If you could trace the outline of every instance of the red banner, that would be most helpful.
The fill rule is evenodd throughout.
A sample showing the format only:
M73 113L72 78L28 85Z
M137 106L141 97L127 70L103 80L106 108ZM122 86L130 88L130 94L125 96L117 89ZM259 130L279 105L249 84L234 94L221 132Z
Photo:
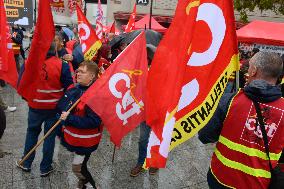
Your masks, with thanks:
M131 131L143 121L145 121L145 112L144 108L145 100L145 93L147 74L148 71L147 64L146 43L144 31L116 58L114 62L98 80L86 92L81 99L84 103L85 101L89 107L100 116L106 128L110 134L111 140L116 146L120 146L122 138Z
M147 122L151 127L153 131L150 137L148 146L147 165L153 167L165 167L167 157L169 150L184 142L193 136L203 127L208 123L214 113L228 81L228 78L232 72L238 69L238 53L235 27L233 6L232 1L222 0L187 0L178 2L175 16L170 27L158 48L151 67L147 84Z
M134 30L135 29L135 25L136 11L136 5L135 3L133 10L133 11L129 19L128 23L125 28L125 32L128 33Z
M26 63L25 64L25 69L22 76L18 86L18 93L26 99L28 100L33 99L33 95L36 87L37 82L37 78L40 78L39 74L43 64L46 58L46 56L51 44L54 39L55 31L52 13L51 11L50 2L41 0L39 3L38 13L38 17L33 38L31 46L31 50Z
M6 14L4 4L2 0L0 0L0 26L1 24L0 33L0 79L4 80L9 83L9 84L15 88L16 88L17 78L18 80L18 74L16 69L16 65L13 52L12 47L11 37L9 31L9 24L8 26L7 21Z

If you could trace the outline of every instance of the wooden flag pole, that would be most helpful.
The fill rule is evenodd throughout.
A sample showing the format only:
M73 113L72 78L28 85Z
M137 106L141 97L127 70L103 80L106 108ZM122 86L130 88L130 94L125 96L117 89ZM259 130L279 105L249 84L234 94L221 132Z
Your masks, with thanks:
M32 153L36 150L38 146L42 144L44 140L48 137L55 128L60 124L62 120L59 119L46 134L40 139L37 143L23 158L19 163L19 165L22 165L23 162L29 158ZM69 108L67 112L69 112L70 113L76 106L80 101L80 99L79 99L71 106L73 107Z
M114 147L112 159L112 165L114 163L114 159L116 150L116 146L114 144Z

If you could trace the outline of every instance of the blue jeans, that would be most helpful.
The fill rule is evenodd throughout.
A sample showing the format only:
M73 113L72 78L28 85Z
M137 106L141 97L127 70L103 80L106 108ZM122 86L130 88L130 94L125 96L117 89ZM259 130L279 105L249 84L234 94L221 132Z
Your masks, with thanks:
M37 110L29 108L28 119L28 125L25 144L24 155L25 155L36 145L38 140L38 136L40 135L42 129L41 127L44 122L44 133L45 135L52 126L53 126L56 121L56 115L54 110ZM43 147L43 158L40 165L40 170L43 174L51 169L51 167L54 152L55 142L56 132L54 131L44 140ZM32 163L35 157L35 152L23 163L24 167L29 168L31 168Z
M149 137L151 129L150 127L146 125L146 122L142 122L139 127L140 127L140 131L139 146L139 155L137 165L141 165L141 167L144 163L145 159L147 155L147 147L149 139Z

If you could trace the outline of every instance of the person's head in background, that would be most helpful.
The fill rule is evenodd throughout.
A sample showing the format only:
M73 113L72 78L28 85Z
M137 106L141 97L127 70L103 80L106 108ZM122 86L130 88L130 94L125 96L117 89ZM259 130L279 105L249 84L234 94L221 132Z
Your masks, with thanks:
M59 51L63 48L64 48L63 38L62 37L60 33L56 33L54 40L56 44L57 51Z
M248 57L251 58L257 53L260 51L258 48L253 48L253 50L248 53Z
M268 83L272 85L276 85L277 81L281 75L282 74L283 66L283 62L281 58L278 54L274 53L266 52L258 52L251 58L249 62L248 77L248 83L249 83L254 80L264 80Z

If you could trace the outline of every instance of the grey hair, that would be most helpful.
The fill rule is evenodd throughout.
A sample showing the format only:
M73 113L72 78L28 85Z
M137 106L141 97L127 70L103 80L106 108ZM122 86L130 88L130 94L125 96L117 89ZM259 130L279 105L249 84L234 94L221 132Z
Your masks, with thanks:
M278 54L269 52L258 52L251 58L250 63L254 65L261 73L265 78L271 78L275 79L279 78L282 73L283 65L282 59L281 58Z

